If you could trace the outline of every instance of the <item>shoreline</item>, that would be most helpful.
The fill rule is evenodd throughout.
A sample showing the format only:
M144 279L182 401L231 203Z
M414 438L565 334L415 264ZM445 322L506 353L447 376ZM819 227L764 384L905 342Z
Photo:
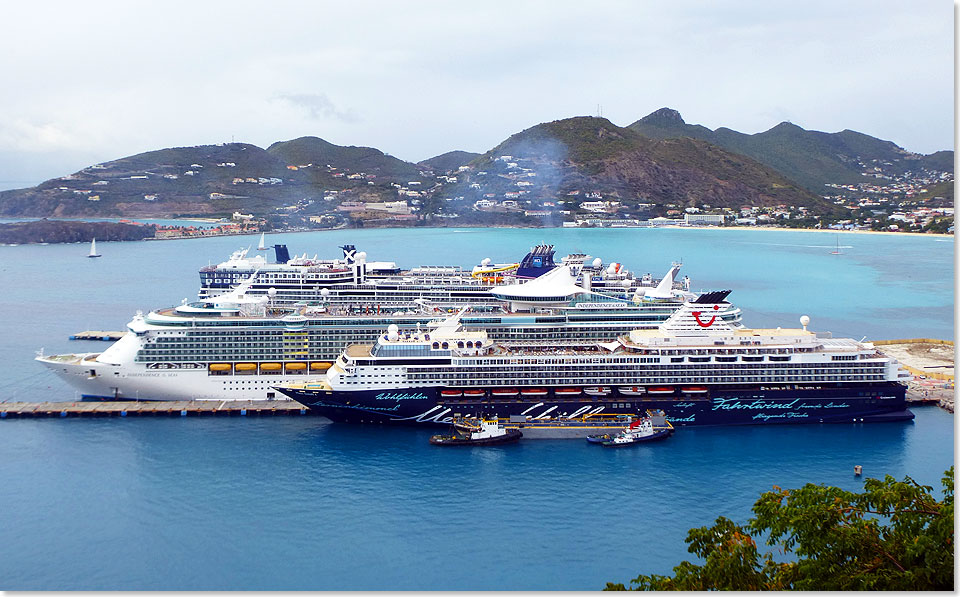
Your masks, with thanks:
M955 234L943 233L902 232L888 231L860 230L841 230L805 228L767 227L753 226L663 226L659 228L666 228L682 230L698 230L702 229L721 230L771 231L786 231L819 232L850 234L866 234L900 236L927 237L944 237L953 238Z
M864 234L896 236L947 238L953 239L955 234L861 230L844 230L749 226L690 226L666 225L662 226L615 228L619 230L627 229L642 230L669 229L674 230L706 230L783 232L787 231L816 232L852 234ZM219 234L138 239L144 241L179 240L225 236L242 236L255 235L264 232L268 234L286 234L310 232L321 232L346 229L346 225L342 224L332 228L318 229L275 230L255 232L238 232ZM398 230L419 228L434 229L470 228L473 226L452 227L448 226L400 226L398 227L373 227L369 229L389 229ZM182 219L174 218L144 218L148 219L163 219L168 221L218 223L221 219L205 218ZM528 228L532 230L593 230L609 228L570 228L557 227L553 228ZM90 220L67 218L57 219L65 221L99 223L117 223L103 220ZM70 243L42 243L29 242L13 244L0 243L0 246L17 246L39 244L72 244ZM521 226L501 226L493 228L512 229L528 229ZM127 241L106 241L109 242L138 242L134 240ZM77 241L81 244L87 241Z

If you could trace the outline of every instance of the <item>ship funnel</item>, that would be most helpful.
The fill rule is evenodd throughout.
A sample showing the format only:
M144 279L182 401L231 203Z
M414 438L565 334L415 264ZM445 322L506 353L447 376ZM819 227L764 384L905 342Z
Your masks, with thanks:
M286 245L281 244L274 245L276 263L281 264L285 264L290 260L290 256Z

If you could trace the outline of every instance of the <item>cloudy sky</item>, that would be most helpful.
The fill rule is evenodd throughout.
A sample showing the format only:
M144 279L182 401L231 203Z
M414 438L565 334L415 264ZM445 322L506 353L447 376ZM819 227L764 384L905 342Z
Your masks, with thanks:
M762 0L565 1L417 2L157 1L40 1L5 4L0 45L0 182L7 188L63 175L95 163L157 148L241 141L265 147L276 141L314 134L336 144L372 146L405 160L417 161L452 150L485 151L515 132L545 121L599 113L622 127L665 105L679 110L687 122L756 134L786 119L805 128L833 132L848 128L892 141L909 150L924 153L953 148L953 4L944 0L844 0L789 2Z

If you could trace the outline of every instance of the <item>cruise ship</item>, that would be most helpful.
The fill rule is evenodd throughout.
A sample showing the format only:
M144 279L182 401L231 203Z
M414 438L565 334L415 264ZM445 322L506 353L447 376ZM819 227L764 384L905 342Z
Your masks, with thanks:
M408 309L414 300L451 305L470 305L497 304L488 291L497 285L534 279L561 265L567 266L579 282L590 289L621 298L628 298L657 286L660 282L648 273L638 277L617 262L605 264L601 259L578 253L568 255L556 264L554 245L536 245L517 263L494 263L488 258L470 270L455 266L422 265L402 271L395 262L369 261L366 253L351 245L342 245L343 258L321 259L304 254L291 257L286 245L278 244L271 247L275 252L275 262L271 263L261 253L250 255L250 249L238 249L226 261L200 269L199 300L210 299L226 293L253 276L256 280L246 288L249 295L269 295L274 306L316 305L331 306L371 305L390 310ZM677 289L689 291L689 278L673 281Z
M221 295L136 315L128 325L128 332L102 353L39 355L37 359L76 388L79 400L262 400L287 399L274 386L325 372L348 344L373 342L389 324L413 334L461 303L430 303L411 291L403 310L388 309L371 300L351 304L280 305L269 286L265 294L250 292L260 279L257 271ZM578 285L572 265L560 264L531 280L491 285L483 290L485 301L463 313L461 320L505 345L518 347L548 343L557 346L575 345L584 341L611 341L635 328L656 328L693 294L676 286L677 264L653 288L639 287L628 298L591 289L591 275ZM740 325L741 311L730 304L718 316L732 325Z
M637 416L651 409L661 409L674 426L902 421L914 418L905 405L905 374L896 361L880 353L872 344L808 331L809 317L801 317L802 329L750 329L730 323L719 315L729 309L728 291L716 291L686 301L657 329L636 329L611 341L583 340L577 347L545 342L523 347L508 347L494 341L486 331L463 326L464 311L417 333L403 332L393 325L372 344L349 345L322 379L285 383L278 390L334 421L447 425L457 416L493 417L568 418L600 413Z

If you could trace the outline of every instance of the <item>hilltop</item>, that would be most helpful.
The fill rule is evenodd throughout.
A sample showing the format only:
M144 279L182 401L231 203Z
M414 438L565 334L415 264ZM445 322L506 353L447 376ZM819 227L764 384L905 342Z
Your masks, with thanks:
M851 130L830 133L808 130L789 122L782 122L764 132L753 134L746 134L722 127L714 130L698 125L687 124L676 110L663 107L626 127L652 139L698 139L751 158L774 169L815 193L822 193L825 185L875 182L878 174L891 177L902 176L907 172L923 170L953 172L953 151L942 151L927 156L906 151L892 142L879 139Z

